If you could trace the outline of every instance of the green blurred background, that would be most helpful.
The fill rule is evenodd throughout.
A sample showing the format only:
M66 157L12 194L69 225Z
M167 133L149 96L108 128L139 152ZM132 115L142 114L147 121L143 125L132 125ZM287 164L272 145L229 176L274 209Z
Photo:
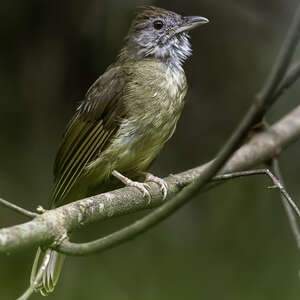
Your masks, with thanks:
M0 83L1 99L0 124L0 196L29 209L47 203L52 181L52 165L62 132L76 105L83 97L88 88L115 58L121 46L136 7L145 4L160 6L187 15L203 15L212 22L192 32L193 57L185 64L189 84L188 101L175 135L164 149L152 169L155 174L163 176L199 165L212 158L238 123L271 68L297 5L297 0L200 0L176 0L148 1L126 0L56 1L28 0L24 1L2 1L0 12ZM196 198L169 219L137 239L102 254L80 258L68 258L60 281L54 293L47 299L104 299L108 300L163 299L256 299L300 299L300 283L298 272L300 265L299 255L277 192L266 188L271 182L261 177L232 181ZM14 299L22 293L28 285L31 267L35 252L33 248L19 253L0 257L0 299ZM289 190L295 199L299 199L299 151L300 143L296 143L281 155L282 168ZM76 241L87 241L112 231L135 219L137 215L120 218L91 226L77 234ZM276 105L269 116L270 122L277 119L299 103L300 84L295 84ZM0 228L26 221L23 217L0 206ZM34 295L31 299L41 299L41 295Z

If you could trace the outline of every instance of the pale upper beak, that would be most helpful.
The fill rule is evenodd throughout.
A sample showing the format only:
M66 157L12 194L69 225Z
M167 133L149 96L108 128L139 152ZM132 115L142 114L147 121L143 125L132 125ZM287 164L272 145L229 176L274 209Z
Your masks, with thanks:
M209 21L207 18L199 16L186 16L188 17L183 17L183 23L176 28L175 31L176 34L186 31L189 31L201 25L208 23Z

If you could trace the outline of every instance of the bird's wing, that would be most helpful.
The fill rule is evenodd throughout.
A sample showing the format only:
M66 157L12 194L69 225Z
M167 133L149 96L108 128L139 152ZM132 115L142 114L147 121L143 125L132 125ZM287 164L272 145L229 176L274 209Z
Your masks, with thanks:
M123 103L123 92L129 75L123 71L121 67L116 67L112 66L91 86L86 95L85 100L81 103L72 119L70 121L63 136L62 142L56 157L54 168L55 184L51 201L56 207L59 203L64 198L81 175L86 165L95 159L103 149L107 146L117 130L119 125L119 121L125 114Z

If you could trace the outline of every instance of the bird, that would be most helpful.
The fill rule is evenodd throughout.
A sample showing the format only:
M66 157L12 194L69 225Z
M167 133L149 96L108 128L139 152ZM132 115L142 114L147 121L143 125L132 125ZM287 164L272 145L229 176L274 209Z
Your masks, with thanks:
M167 194L167 186L164 180L146 172L165 144L173 134L185 103L185 97L187 89L187 82L183 66L184 61L192 54L189 36L189 31L200 25L210 22L207 18L199 16L184 16L168 10L152 6L148 6L139 9L132 22L122 48L117 58L91 86L66 127L54 164L54 183L50 208L54 208L95 194L109 190L119 182L135 187L151 202L151 197L147 183L151 181L158 183L165 199ZM54 290L60 275L64 260L64 255L50 248L46 249L39 247L33 264L31 276L31 285L43 295L47 295ZM37 274L43 264L45 268L41 278L37 283ZM140 178L144 178L144 182L136 181ZM47 255L50 261L44 261Z

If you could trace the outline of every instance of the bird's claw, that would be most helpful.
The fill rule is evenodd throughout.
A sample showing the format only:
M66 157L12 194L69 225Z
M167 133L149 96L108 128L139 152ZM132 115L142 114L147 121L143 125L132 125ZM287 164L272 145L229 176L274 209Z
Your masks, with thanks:
M149 191L150 190L150 186L146 183L141 183L136 181L132 181L127 184L127 186L129 186L137 188L143 195L144 198L145 196L148 200L148 204L150 204L151 200L151 195Z
M146 173L145 180L145 182L152 182L157 183L160 187L160 189L163 195L163 200L165 200L167 196L167 192L168 186L166 181L158 177L157 177L150 173Z
M151 195L149 191L150 190L150 186L146 183L142 183L135 181L132 180L126 177L117 171L115 169L112 173L113 176L117 178L125 184L126 186L133 187L137 188L143 195L144 198L145 196L148 200L148 204L150 204L151 200Z

